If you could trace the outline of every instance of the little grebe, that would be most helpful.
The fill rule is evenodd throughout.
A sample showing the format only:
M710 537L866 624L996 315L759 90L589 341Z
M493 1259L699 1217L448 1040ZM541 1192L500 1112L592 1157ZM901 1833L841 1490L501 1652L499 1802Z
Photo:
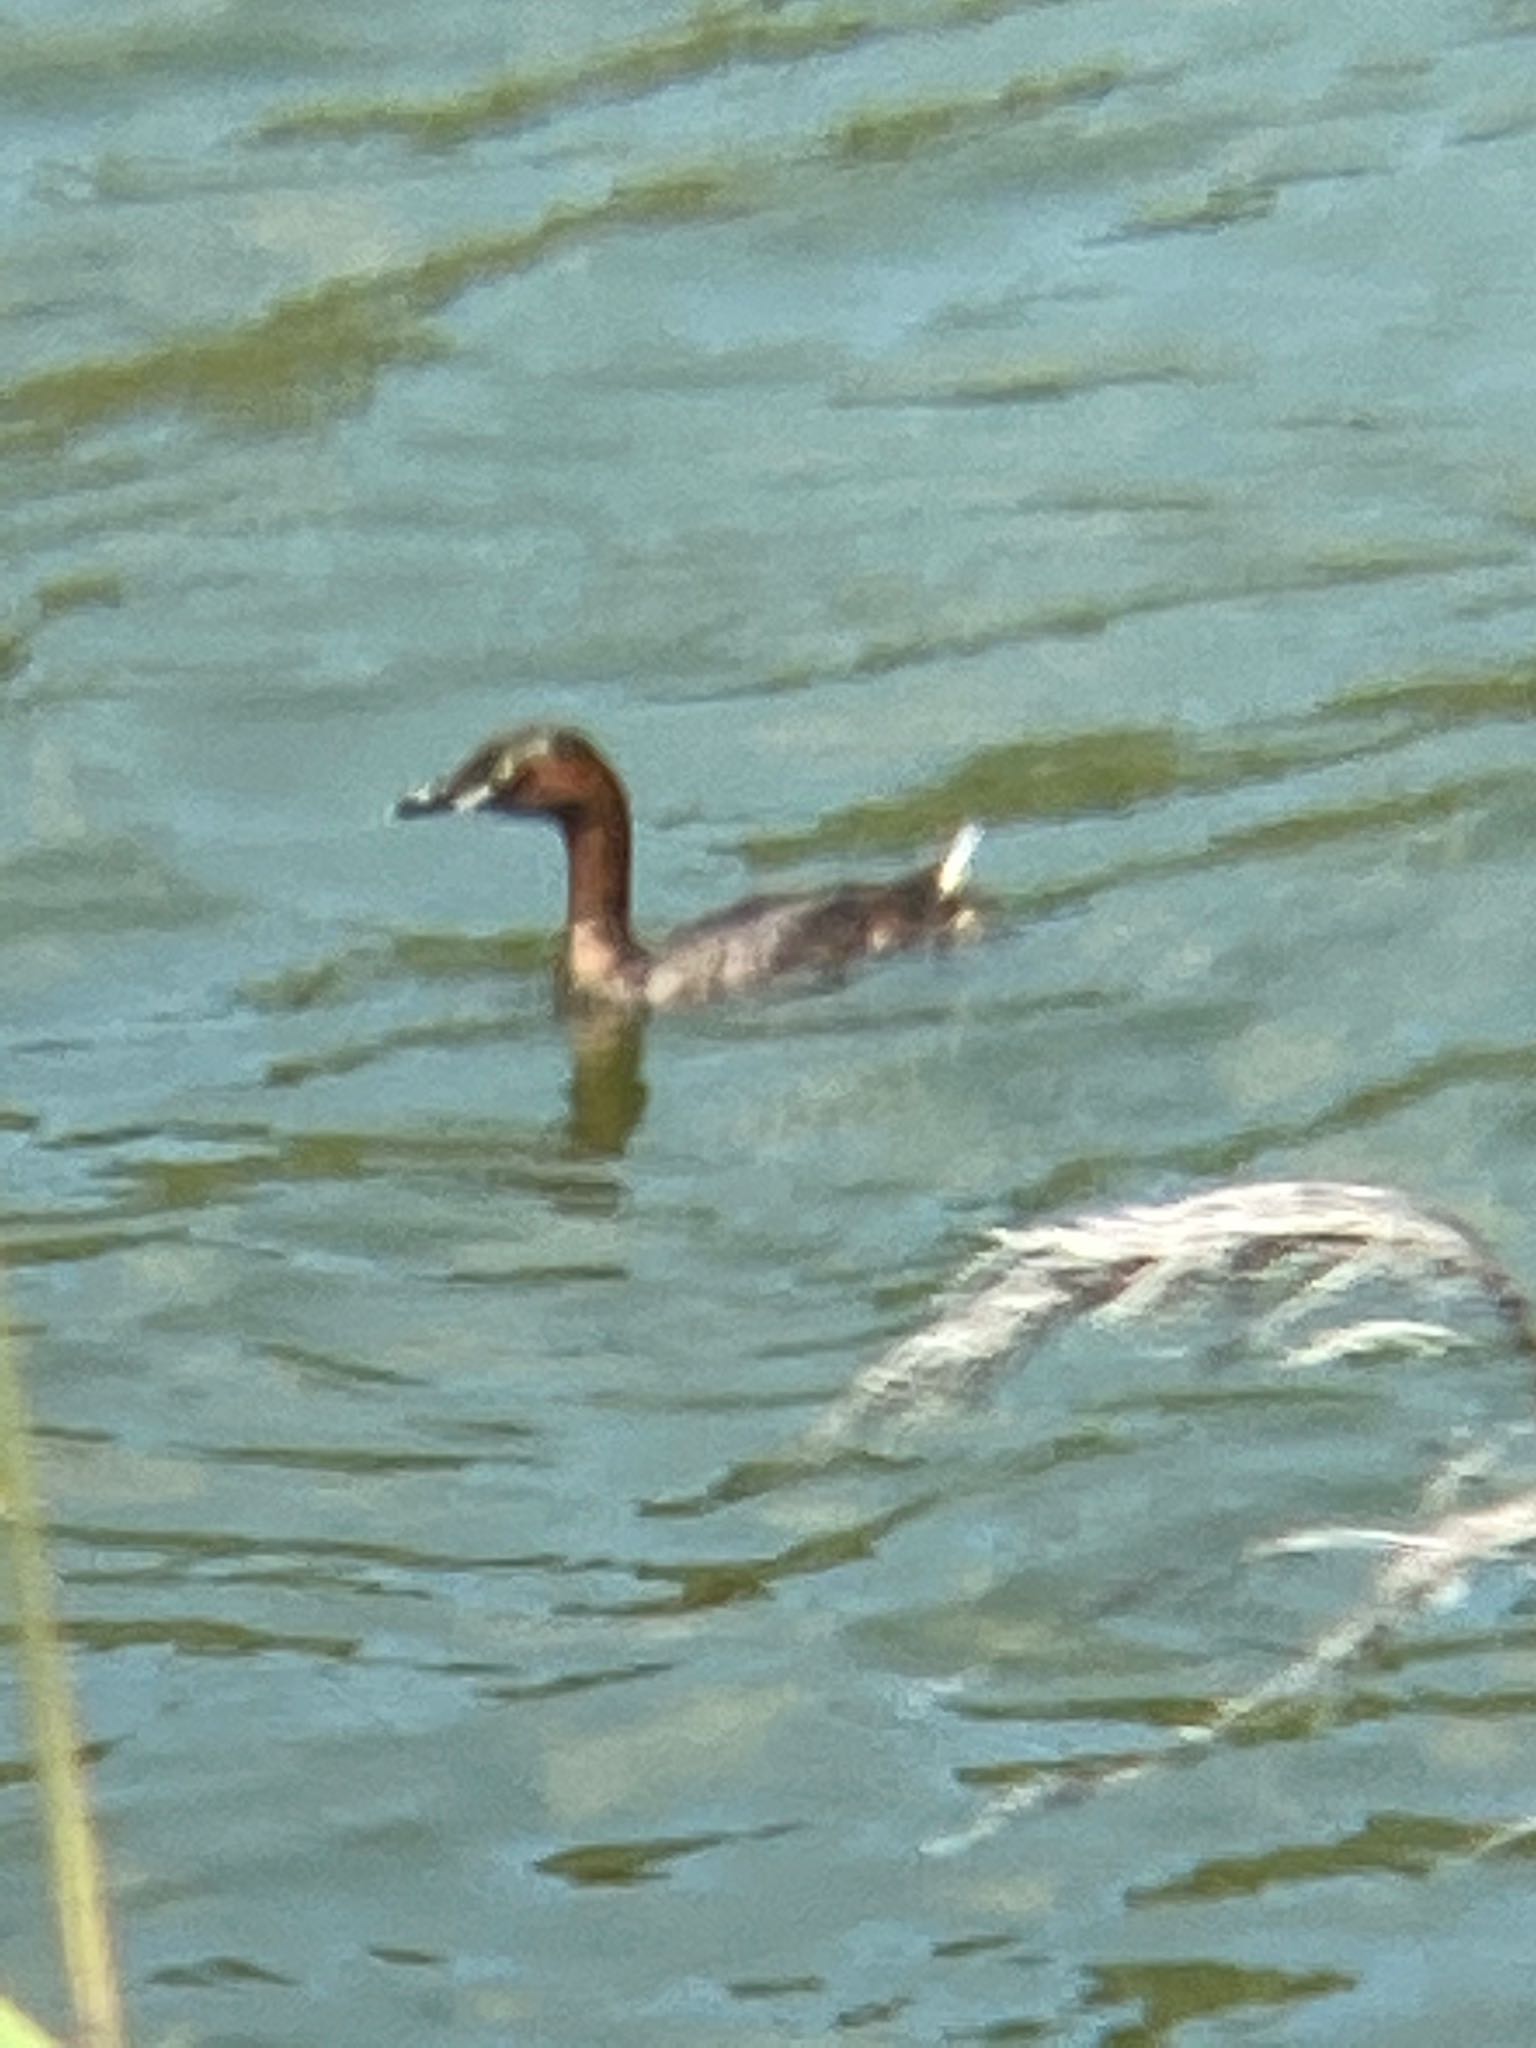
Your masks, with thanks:
M564 968L573 995L637 1007L666 1007L701 1002L787 974L826 975L856 959L954 934L975 920L961 890L980 831L964 825L939 863L890 882L847 884L816 893L754 897L681 928L653 952L638 944L630 927L631 827L627 795L615 770L586 737L565 728L528 727L489 740L449 775L402 796L395 808L397 818L472 811L551 818L564 834L568 864L568 906Z

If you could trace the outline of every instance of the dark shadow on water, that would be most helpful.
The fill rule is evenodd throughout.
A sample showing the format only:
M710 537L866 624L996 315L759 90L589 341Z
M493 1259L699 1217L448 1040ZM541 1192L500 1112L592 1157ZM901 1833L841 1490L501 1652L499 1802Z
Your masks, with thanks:
M817 1448L738 1462L700 1492L647 1499L638 1504L638 1513L645 1518L694 1518L800 1484L839 1474L885 1473L919 1466L923 1460L854 1447L830 1453Z

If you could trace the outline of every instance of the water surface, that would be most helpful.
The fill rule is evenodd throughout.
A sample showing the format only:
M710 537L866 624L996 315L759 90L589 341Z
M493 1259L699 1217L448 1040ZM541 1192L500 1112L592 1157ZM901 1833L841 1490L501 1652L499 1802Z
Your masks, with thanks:
M1474 1319L1461 1349L1290 1374L1235 1321L1064 1332L970 1428L807 1471L793 1447L862 1363L923 1315L990 1225L1257 1172L1393 1179L1461 1212L1532 1278L1529 846L1536 815L1536 398L1530 378L1536 19L1524 4L985 4L311 7L14 7L0 33L0 444L7 529L0 622L0 1196L139 2035L212 2042L934 2040L1383 2042L1527 2039L1528 1853L1492 1832L1533 1810L1534 1644L1512 1565L1284 1718L1181 1769L967 1835L999 1785L1167 1740L1295 1658L1363 1589L1370 1558L1256 1559L1250 1544L1308 1521L1405 1522L1455 1444L1525 1416L1526 1364ZM641 1044L575 1047L550 1004L543 941L561 898L557 847L534 830L384 828L388 800L499 725L549 716L598 732L634 785L643 917L655 929L753 888L915 862L965 815L983 820L992 935L950 957L901 959L827 993L666 1021ZM24 1741L8 1706L0 1974L28 2003L58 2011Z

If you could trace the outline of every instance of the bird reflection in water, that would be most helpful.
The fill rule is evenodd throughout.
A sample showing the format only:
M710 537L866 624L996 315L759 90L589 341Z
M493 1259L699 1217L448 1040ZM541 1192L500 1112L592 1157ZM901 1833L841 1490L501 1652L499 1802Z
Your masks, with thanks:
M572 1059L565 1130L569 1150L578 1157L621 1158L644 1115L649 1093L643 1074L644 1023L639 1015L611 1009L573 1010L567 1017Z

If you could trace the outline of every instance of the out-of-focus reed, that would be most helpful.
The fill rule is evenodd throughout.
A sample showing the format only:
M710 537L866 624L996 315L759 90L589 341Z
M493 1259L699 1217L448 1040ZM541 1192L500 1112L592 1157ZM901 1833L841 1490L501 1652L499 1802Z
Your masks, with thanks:
M28 1419L15 1340L0 1274L0 1510L8 1527L10 1572L32 1753L42 1802L61 1955L72 2004L76 2048L123 2048L126 2036L99 1848L89 1809L75 1713L30 1451ZM51 2036L7 2000L0 1998L0 2048L59 2048Z

